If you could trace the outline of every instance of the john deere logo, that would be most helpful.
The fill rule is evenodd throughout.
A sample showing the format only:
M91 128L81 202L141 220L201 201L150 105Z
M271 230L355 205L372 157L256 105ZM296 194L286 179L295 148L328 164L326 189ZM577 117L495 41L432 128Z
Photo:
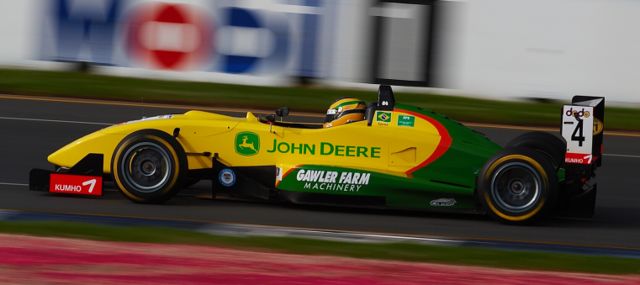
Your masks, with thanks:
M241 132L236 135L235 144L235 149L237 153L245 156L249 156L254 155L258 153L260 149L260 140L258 135L252 132Z

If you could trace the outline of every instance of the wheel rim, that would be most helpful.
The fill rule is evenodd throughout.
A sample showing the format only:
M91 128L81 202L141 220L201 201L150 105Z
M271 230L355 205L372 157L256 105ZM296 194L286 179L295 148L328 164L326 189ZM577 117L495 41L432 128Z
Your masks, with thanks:
M540 197L542 181L540 175L534 168L527 164L520 162L510 162L501 166L496 170L491 182L491 194L493 199L501 208L506 209L512 212L520 213L528 211L536 205Z
M123 177L126 183L134 187L138 191L144 193L151 193L157 191L165 186L169 179L172 169L172 165L170 156L168 152L156 144L148 142L141 142L130 147L124 154L121 161L120 168L123 172Z

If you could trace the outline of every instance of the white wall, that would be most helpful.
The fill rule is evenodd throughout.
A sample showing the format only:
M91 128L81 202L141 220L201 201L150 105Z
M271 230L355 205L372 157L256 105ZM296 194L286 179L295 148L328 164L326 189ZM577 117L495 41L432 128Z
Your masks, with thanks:
M463 28L457 36L463 39L462 49L458 55L458 64L447 75L453 87L489 96L568 98L572 95L583 94L606 96L609 100L627 102L640 102L640 16L640 1L620 0L474 0L464 2L464 9L459 9L456 14L463 23Z
M18 1L0 1L0 64L20 65L26 60L32 59L34 52L33 39L37 36L34 32L38 22L36 17L39 9L37 3L42 1L34 0L22 0Z

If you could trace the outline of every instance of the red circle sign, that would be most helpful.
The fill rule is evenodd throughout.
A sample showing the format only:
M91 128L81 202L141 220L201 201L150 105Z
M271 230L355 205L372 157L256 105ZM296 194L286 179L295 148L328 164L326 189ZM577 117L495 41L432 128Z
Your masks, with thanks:
M196 11L185 5L179 4L149 3L141 6L134 12L128 27L128 34L129 52L136 59L154 68L175 70L180 69L186 69L202 61L210 52L212 48L212 29L207 20Z

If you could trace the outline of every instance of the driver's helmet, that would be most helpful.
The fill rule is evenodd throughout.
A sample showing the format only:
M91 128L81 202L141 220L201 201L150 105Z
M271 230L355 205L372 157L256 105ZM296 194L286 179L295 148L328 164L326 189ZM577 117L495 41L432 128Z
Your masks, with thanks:
M364 120L364 117L366 109L366 102L356 98L343 98L336 101L332 104L328 108L323 127L326 128L337 126L353 122Z

